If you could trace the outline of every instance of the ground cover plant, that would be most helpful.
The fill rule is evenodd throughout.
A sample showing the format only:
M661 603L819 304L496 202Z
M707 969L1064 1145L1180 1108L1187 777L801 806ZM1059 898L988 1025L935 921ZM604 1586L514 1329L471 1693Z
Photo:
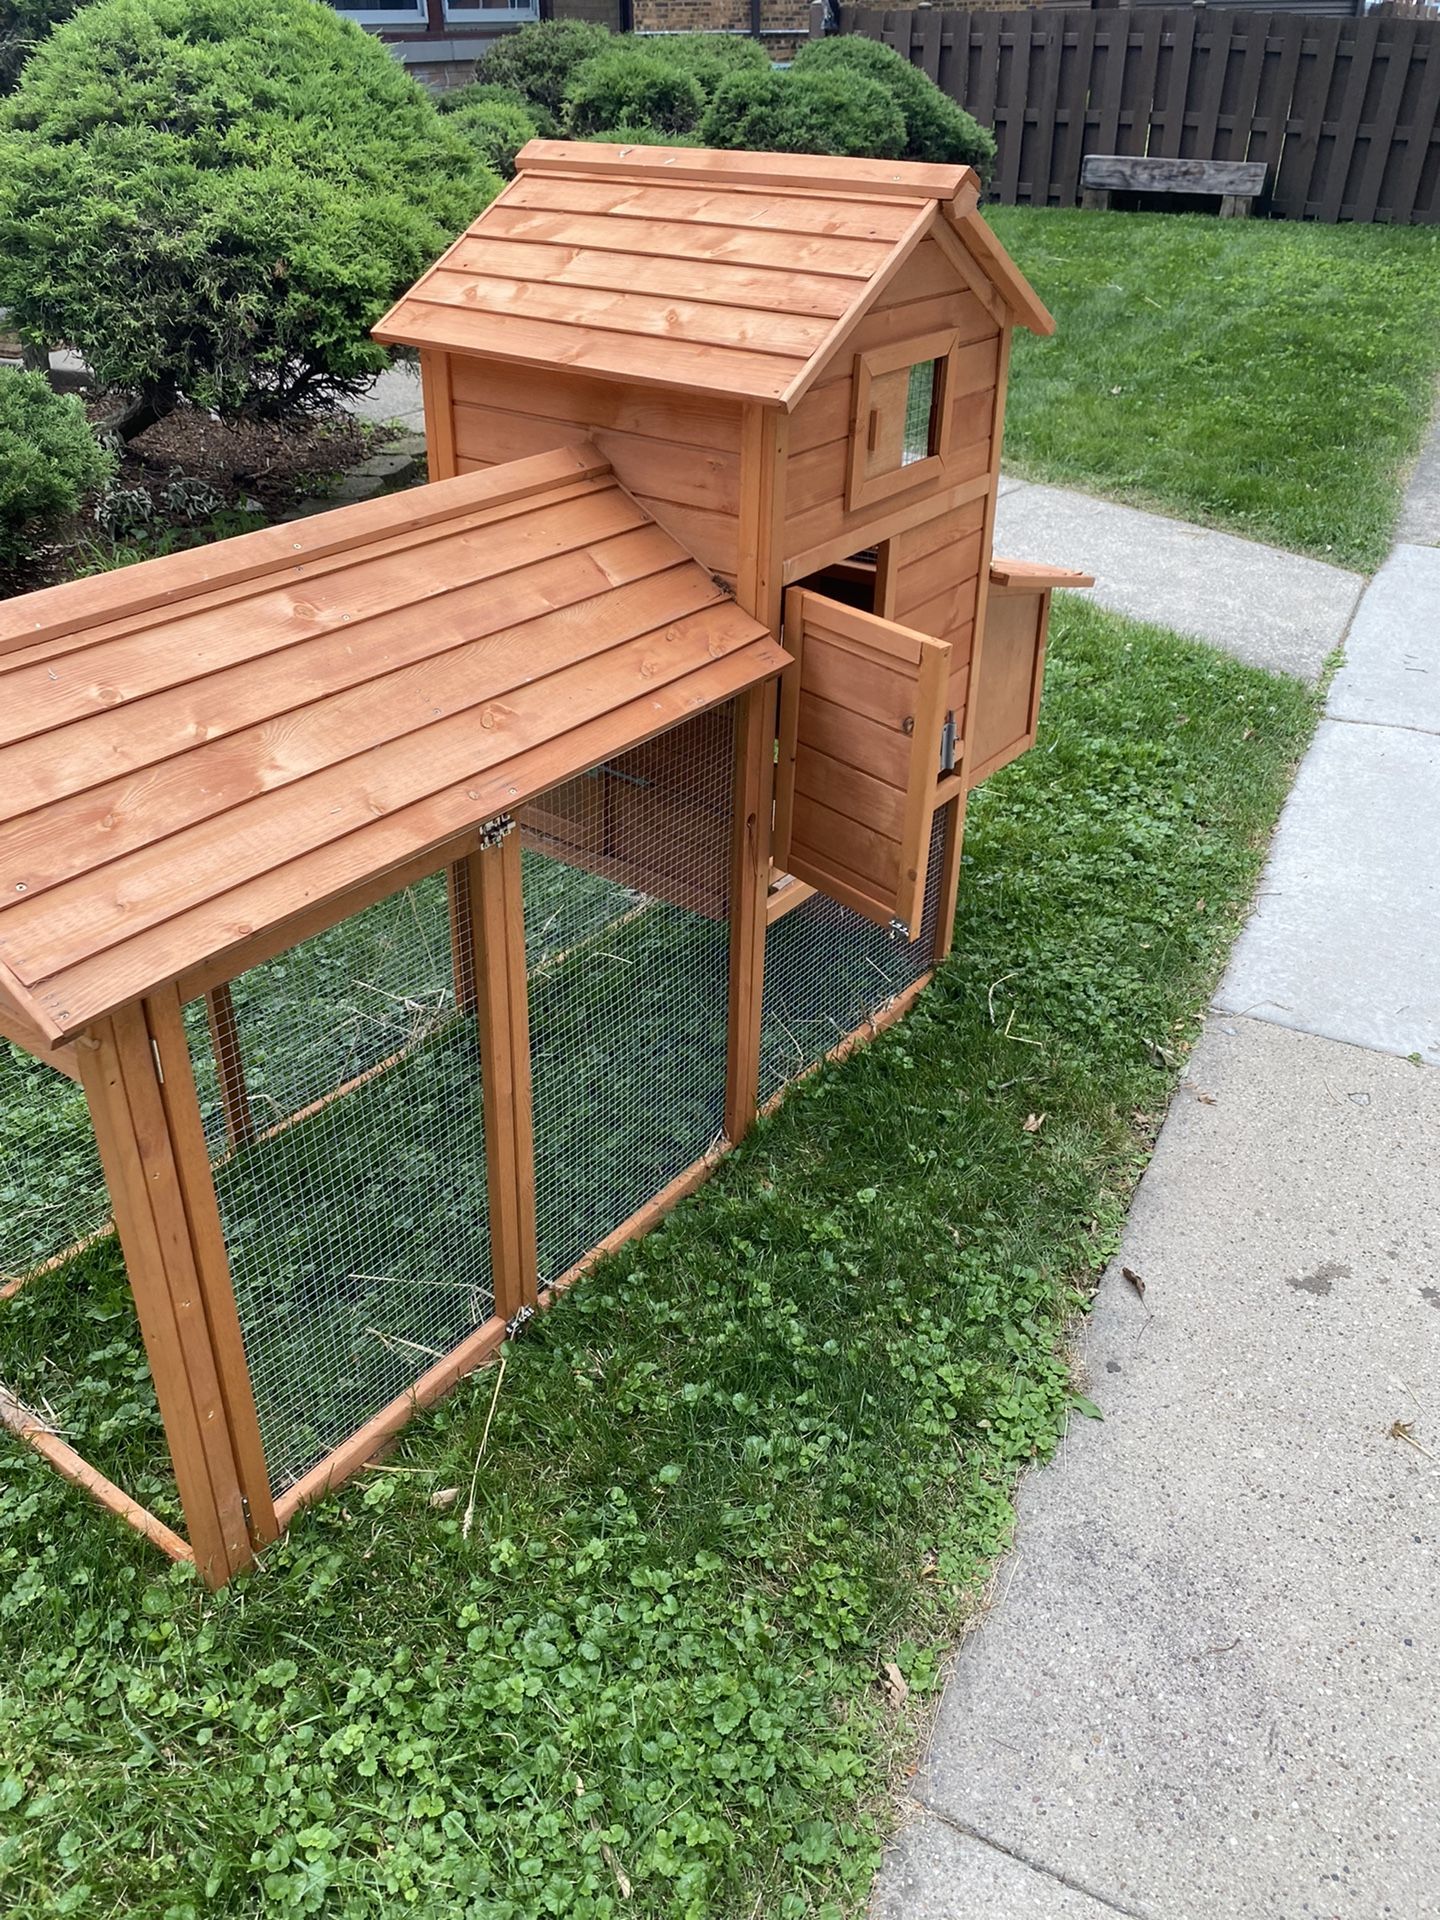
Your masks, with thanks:
M115 457L97 443L77 397L54 394L40 373L0 369L0 578L22 558L31 539L47 531L74 512L83 494L105 482L115 472Z
M1073 602L1059 607L1038 748L974 798L954 956L904 1024L797 1092L663 1232L613 1257L505 1356L412 1430L391 1460L306 1518L253 1577L210 1599L5 1440L0 1443L0 1873L12 1910L190 1920L272 1914L486 1920L839 1916L860 1909L887 1815L885 1768L915 1735L880 1683L891 1660L919 1698L938 1683L942 1650L1008 1532L1016 1471L1052 1448L1077 1395L1063 1352L1067 1320L1113 1245L1128 1196L1250 888L1315 706L1307 690ZM95 1401L139 1403L148 1391L113 1317L115 1296L38 1284L0 1312L0 1377L42 1361L79 1311Z
M1425 432L1440 366L1440 233L1427 229L993 207L986 216L1058 318L1053 342L1017 334L1007 414L1008 464L1030 477L1078 486L1367 571L1381 564L1393 535L1403 475Z

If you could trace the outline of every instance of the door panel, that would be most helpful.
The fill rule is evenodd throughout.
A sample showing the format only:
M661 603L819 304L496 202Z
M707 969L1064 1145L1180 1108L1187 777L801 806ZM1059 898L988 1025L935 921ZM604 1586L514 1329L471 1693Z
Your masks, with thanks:
M784 639L796 662L783 679L777 783L775 859L788 872L885 926L898 921L914 936L921 915L951 660L949 644L847 606L806 588L792 588L786 596Z

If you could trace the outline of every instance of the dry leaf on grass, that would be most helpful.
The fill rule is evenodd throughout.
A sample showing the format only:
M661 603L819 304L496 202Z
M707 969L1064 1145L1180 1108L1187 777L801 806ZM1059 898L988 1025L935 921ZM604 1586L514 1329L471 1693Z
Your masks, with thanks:
M892 1661L884 1661L881 1668L882 1682L888 1706L898 1711L908 1699L909 1687L897 1665Z
M429 1504L432 1508L441 1510L449 1508L459 1499L459 1487L448 1487L437 1490L430 1496Z
M1023 1129L1026 1133L1033 1134L1038 1133L1047 1116L1044 1112L1038 1114L1030 1113L1023 1123Z
M1122 1266L1122 1275L1143 1301L1146 1291L1146 1284L1144 1278L1136 1271L1128 1266Z

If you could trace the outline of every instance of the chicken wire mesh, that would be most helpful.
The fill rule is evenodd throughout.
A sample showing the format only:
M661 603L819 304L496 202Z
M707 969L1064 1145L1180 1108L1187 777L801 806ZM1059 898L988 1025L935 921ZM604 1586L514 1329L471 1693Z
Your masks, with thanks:
M943 881L944 808L935 813L920 928L915 940L877 925L825 895L817 892L770 926L766 941L759 1096L763 1103L870 1020L934 965L937 914Z
M453 951L447 877L436 873L239 976L228 989L186 1009L192 1054L238 1309L273 1490L286 1488L494 1314L477 1019L456 997L469 963L468 923L461 916Z
M180 1518L164 1435L121 1252L110 1221L111 1210L84 1092L46 1063L0 1041L0 1390L158 1515L174 1524Z
M726 1073L729 943L727 920L733 751L733 715L728 705L696 717L547 794L521 812L533 1083L537 1228L541 1284L551 1284L681 1173L715 1147L722 1132Z

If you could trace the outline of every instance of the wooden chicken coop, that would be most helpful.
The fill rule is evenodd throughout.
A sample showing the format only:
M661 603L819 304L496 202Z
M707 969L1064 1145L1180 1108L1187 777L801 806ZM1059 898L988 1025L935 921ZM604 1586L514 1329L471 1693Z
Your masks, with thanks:
M976 181L965 168L531 142L515 180L380 324L378 338L420 348L431 459L430 486L0 604L0 1036L54 1070L98 1155L90 1212L0 1236L0 1314L118 1269L147 1357L186 1537L88 1456L55 1359L0 1388L0 1419L73 1479L217 1585L609 1248L654 1223L796 1078L903 1012L950 944L967 790L1034 740L1051 589L1086 577L991 558L1010 331L1052 323L976 212Z

